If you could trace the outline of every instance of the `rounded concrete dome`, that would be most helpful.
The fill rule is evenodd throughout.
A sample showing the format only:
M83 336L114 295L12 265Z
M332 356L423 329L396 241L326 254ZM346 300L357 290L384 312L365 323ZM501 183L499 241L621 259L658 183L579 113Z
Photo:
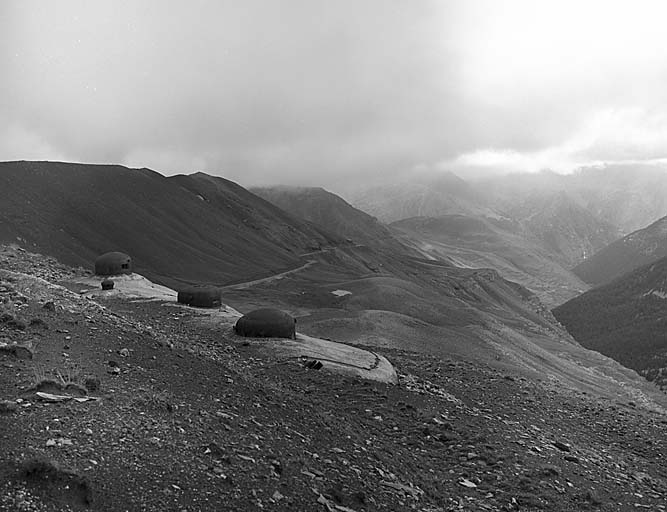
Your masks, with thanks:
M109 252L98 257L95 262L95 274L104 276L111 275L132 274L132 261L129 255L119 252Z
M296 335L295 329L296 321L292 316L278 309L266 308L252 311L239 319L235 324L234 329L237 334L248 337L269 337L288 338L295 339Z

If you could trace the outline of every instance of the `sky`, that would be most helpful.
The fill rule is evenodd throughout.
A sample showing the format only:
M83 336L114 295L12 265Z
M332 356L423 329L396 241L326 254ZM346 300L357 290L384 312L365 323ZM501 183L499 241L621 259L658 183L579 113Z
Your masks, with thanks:
M390 179L416 172L452 171L462 176L547 169L567 173L581 166L620 162L667 162L667 3L661 1L407 0L79 1L3 0L0 11L0 160L59 160L147 167L169 174L203 171L246 184L338 185Z

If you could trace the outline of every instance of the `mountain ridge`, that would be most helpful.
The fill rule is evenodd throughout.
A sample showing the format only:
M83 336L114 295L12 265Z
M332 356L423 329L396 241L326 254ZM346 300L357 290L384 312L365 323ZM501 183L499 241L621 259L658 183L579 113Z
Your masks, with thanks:
M409 347L431 354L459 353L488 364L511 368L533 378L551 377L573 387L584 386L599 393L606 392L585 376L572 360L583 361L601 375L619 373L619 368L580 347L557 322L535 294L489 269L459 268L447 261L421 257L412 249L396 250L348 242L308 222L296 218L230 181L202 174L165 178L152 171L135 171L124 168L94 167L95 173L81 164L14 164L13 177L25 177L19 187L3 189L12 209L27 218L34 211L35 227L56 236L32 238L56 255L64 242L76 242L94 257L93 245L84 238L90 234L109 236L138 262L137 268L164 285L189 276L207 284L225 284L224 295L239 310L274 306L292 312L311 335L395 349ZM27 228L10 216L2 225L14 235ZM52 186L46 186L44 174L50 165L62 171ZM51 211L59 208L65 212L55 219ZM4 180L13 173L0 166ZM70 231L64 235L56 231L62 225Z
M326 228L331 232L346 239L350 242L363 243L374 243L389 242L393 237L389 230L375 218L364 212L355 208L340 197L320 187L300 187L278 186L276 187L253 187L249 190L294 216Z
M578 342L584 346L602 353L639 372L662 387L667 387L667 321L665 313L667 294L667 257L635 269L613 280L590 290L553 310L554 316Z
M667 217L662 217L648 226L629 234L622 238L606 246L576 266L573 270L581 279L593 285L599 285L607 283L635 269L658 260L667 256Z
M0 166L0 198L4 206L0 216L0 238L11 241L22 240L29 247L53 254L67 263L89 266L99 254L112 250L120 250L131 254L137 268L161 280L210 281L221 284L245 278L258 277L304 264L299 254L325 246L335 245L342 240L304 221L293 217L237 185L222 178L211 177L207 187L212 196L208 202L198 192L206 180L202 175L165 177L154 171L116 166L42 162L2 162Z

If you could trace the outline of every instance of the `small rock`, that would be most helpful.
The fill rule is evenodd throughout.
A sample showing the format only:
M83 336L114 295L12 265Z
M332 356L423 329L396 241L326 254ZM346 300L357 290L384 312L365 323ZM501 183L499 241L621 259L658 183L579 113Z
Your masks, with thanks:
M569 444L564 443L560 441L555 441L551 443L554 445L552 446L554 446L560 450L566 452L570 452L571 448Z
M129 357L130 353L128 349L126 348L124 348L119 351L119 355L122 357Z
M464 478L460 482L459 480L459 484L465 487L472 488L476 488L477 486L476 484L469 480Z
M322 362L317 360L312 359L314 360L309 360L303 363L304 367L310 369L318 370L322 368L323 366Z
M84 431L85 434L90 436L91 434L92 436L93 432L90 428L86 428Z
M544 464L539 467L539 472L540 476L545 476L549 477L554 476L558 476L560 475L560 471L558 467L554 465L548 464Z
M56 440L54 439L50 439L46 441L46 447L51 447L56 446Z
M272 497L273 500L278 501L285 498L285 496L281 494L277 489L273 494Z
M10 413L14 412L18 410L18 405L14 402L7 400L0 400L0 414L5 413Z

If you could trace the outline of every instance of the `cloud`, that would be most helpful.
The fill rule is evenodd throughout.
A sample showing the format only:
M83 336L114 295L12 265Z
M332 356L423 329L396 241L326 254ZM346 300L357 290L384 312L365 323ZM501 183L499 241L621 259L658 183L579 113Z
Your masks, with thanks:
M14 142L0 144L0 159L43 158L122 163L169 173L202 170L250 184L284 182L333 186L340 182L392 176L415 168L448 165L463 173L479 168L563 168L592 161L662 158L665 154L667 34L660 25L667 11L660 2L557 2L460 0L407 2L387 0L196 1L192 2L65 0L57 2L7 1L0 6L0 65L6 72L0 84L0 119Z
M517 151L511 148L490 148L475 150L439 164L440 168L448 168L463 174L494 174L506 172L534 172L546 169L567 174L583 166L610 164L654 163L662 163L667 160L667 113L660 111L648 112L644 109L636 107L621 109L604 109L591 113L574 132L561 143L533 151Z
M188 2L166 5L162 2L66 2L62 4L12 3L6 25L14 53L5 57L10 75L2 108L9 118L62 152L87 161L103 159L140 165L158 165L166 171L189 171L195 165L206 170L259 179L306 178L312 173L336 175L406 165L416 152L435 157L447 141L443 135L447 97L445 86L447 72L439 58L438 32L445 26L433 17L434 5L426 1L415 6L402 2L308 2Z
M26 155L30 155L30 158L36 160L60 160L64 161L68 160L68 156L54 147L42 138L39 134L27 131L22 127L17 125L3 124L0 118L0 153L6 161L26 159Z

